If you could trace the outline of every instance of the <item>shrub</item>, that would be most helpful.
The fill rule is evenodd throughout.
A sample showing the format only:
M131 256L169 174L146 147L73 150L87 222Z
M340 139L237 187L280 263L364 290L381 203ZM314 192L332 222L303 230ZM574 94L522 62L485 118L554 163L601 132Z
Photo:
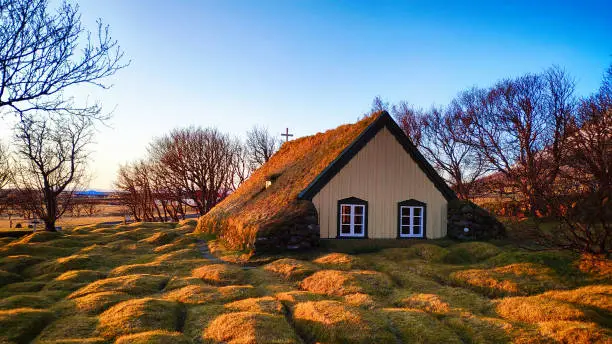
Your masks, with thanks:
M549 299L539 296L532 296L528 297L510 297L502 299L497 303L496 310L501 317L511 320L532 323L547 321L568 320L583 320L587 318L586 314L579 309L566 303L555 300Z
M313 342L344 343L379 343L396 342L395 336L388 330L386 320L376 314L369 311L346 305L336 301L316 301L299 303L294 307L293 318L294 323L300 333Z
M18 309L4 310L0 311L0 342L5 342L27 343L38 335L41 331L53 318L52 313L46 310L27 308L16 308Z
M103 337L110 338L122 335L157 330L161 330L174 331L178 329L182 315L182 309L178 303L168 301L148 298L125 301L117 304L108 309L99 316L99 324L98 329Z
M325 270L321 270L303 280L299 285L302 289L316 293L337 296L341 296L354 293L387 294L391 292L393 284L390 278L386 275L380 272L364 270L351 271Z
M212 265L207 265L197 268L192 271L192 276L200 278L206 282L220 285L237 284L245 279L244 271L239 267L226 264L210 264Z
M115 342L115 344L183 344L189 344L190 342L182 333L178 332L172 332L159 330L153 331L145 332L122 336L118 338Z
M239 313L222 314L209 323L203 334L204 340L212 340L218 342L241 343L300 343L300 340L283 316L252 312L237 312Z
M88 294L106 291L111 291L122 292L137 296L160 291L165 285L169 279L167 276L159 275L148 275L144 274L140 275L131 275L98 280L72 293L68 298L75 298L87 295Z
M284 258L275 261L271 263L264 265L263 270L271 272L277 274L288 280L296 280L301 279L313 273L318 270L317 266L308 262L288 258Z
M455 245L451 247L449 253L444 258L444 262L454 264L468 264L480 262L499 254L502 251L494 245L483 242L468 242Z

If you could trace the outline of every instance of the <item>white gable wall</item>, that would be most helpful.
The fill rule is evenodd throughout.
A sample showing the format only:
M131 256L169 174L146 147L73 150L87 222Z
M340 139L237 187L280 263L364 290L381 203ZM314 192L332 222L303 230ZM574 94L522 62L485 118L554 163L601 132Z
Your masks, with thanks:
M427 203L426 237L431 239L446 236L447 201L389 130L385 126L311 199L318 211L321 238L337 238L337 208L338 200L350 197L355 197L368 201L368 238L397 238L397 203L409 199L414 199Z

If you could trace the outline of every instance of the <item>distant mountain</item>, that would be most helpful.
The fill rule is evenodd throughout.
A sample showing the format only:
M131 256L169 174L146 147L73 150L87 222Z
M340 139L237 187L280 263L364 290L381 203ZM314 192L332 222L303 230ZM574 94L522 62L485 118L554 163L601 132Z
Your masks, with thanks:
M87 190L85 191L79 191L75 192L75 195L78 196L101 197L104 197L109 195L111 193L109 192L94 190Z

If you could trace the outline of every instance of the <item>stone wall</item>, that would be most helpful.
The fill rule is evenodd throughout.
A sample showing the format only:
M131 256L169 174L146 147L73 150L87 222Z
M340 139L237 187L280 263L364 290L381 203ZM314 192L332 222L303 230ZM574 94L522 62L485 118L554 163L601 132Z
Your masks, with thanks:
M506 236L505 227L495 217L482 208L469 201L458 200L454 200L448 203L448 211L447 236L452 239L469 240L479 240L497 238L501 238Z
M300 211L289 214L285 214L264 224L257 234L254 245L256 253L308 249L318 246L320 233L317 214L315 207L311 202L301 201L306 203L299 207Z

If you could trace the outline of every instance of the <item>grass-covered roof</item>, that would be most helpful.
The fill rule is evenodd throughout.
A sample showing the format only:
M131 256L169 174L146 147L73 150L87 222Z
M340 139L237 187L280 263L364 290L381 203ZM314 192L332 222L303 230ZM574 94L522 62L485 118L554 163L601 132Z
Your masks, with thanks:
M200 219L199 230L206 232L218 232L228 241L249 239L254 240L256 232L271 223L294 218L306 212L309 202L298 199L298 195L330 165L381 114L375 114L363 118L356 123L343 125L331 130L284 143L278 151L246 181L235 191ZM265 188L266 180L272 180L272 186Z

